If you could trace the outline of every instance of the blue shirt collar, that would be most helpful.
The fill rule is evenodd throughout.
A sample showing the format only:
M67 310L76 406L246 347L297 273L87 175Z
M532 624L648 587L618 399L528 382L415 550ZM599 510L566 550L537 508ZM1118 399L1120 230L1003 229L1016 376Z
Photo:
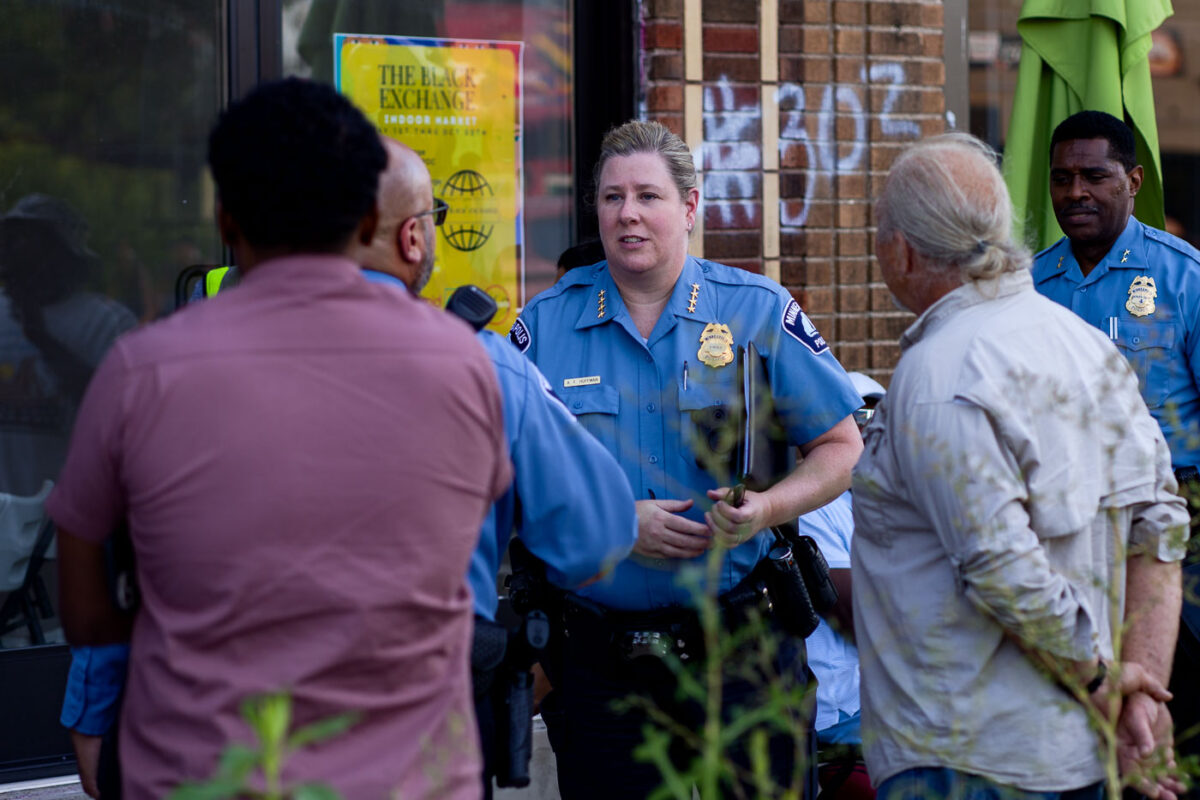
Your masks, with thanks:
M651 339L656 339L675 325L675 318L679 317L707 322L715 321L715 305L711 297L702 263L692 256L688 256L663 313L666 318L666 326L661 318ZM591 288L590 298L584 305L575 327L581 329L628 317L621 295L605 263L605 267L597 273L596 279Z
M595 279L590 288L588 298L583 304L580 314L575 326L577 330L603 324L628 315L619 291L608 270L606 260L601 269L597 271Z
M1147 262L1145 255L1144 226L1131 215L1123 231L1105 256L1093 269L1088 276L1084 276L1070 246L1069 240L1064 239L1065 244L1060 253L1060 264L1052 265L1051 275L1063 275L1076 284L1090 284L1096 282L1111 269L1124 269L1145 270Z
M408 290L404 282L395 276L369 268L362 268L361 272L363 276L367 281L375 283L388 284L397 286L407 292Z

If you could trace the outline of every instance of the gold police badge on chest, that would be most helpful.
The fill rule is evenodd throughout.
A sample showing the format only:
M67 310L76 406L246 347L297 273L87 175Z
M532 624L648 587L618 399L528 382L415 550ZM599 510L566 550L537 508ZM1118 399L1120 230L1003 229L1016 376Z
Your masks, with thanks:
M1133 315L1137 317L1147 316L1155 312L1155 299L1157 295L1157 290L1153 278L1145 275L1141 275L1134 278L1128 290L1129 297L1125 305L1126 309Z
M730 329L727 325L718 323L708 323L703 330L700 337L700 347L697 355L699 360L706 365L715 368L723 366L732 362L734 357L732 349L733 339Z

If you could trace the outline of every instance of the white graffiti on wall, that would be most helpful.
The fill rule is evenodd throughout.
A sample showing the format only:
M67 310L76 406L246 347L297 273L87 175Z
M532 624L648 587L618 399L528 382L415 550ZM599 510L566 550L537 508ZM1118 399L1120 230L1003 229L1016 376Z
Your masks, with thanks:
M752 219L755 208L753 199L758 194L757 187L760 183L758 172L762 167L761 138L757 133L762 118L761 106L755 102L737 102L734 89L726 77L722 76L715 87L705 87L703 112L704 140L698 164L704 169L704 185L702 194L708 207L715 208L722 225L730 226L738 219Z
M801 201L797 206L792 197L779 202L782 226L804 226L813 200L831 189L835 175L862 169L867 151L867 114L861 91L873 84L888 85L878 115L881 132L889 138L908 139L920 137L920 125L909 119L896 118L895 108L905 81L903 64L883 63L864 68L860 76L863 85L825 85L819 104L810 114L803 86L793 83L780 84L773 99L781 107L780 156L797 144L804 148L809 174ZM761 105L744 99L739 103L732 83L723 75L715 85L704 88L704 142L694 158L705 174L702 196L707 206L713 209L722 227L753 220L762 160L760 146ZM852 120L854 130L849 149L839 157L834 127L839 114ZM814 135L810 136L805 119L815 113Z

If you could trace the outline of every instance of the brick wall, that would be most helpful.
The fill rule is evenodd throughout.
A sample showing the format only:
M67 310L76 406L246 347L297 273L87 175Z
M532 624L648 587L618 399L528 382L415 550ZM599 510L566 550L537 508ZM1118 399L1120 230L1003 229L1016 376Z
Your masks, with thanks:
M943 10L940 0L645 0L642 4L645 117L661 121L689 141L702 171L703 231L692 249L706 257L769 275L789 288L828 339L846 369L864 371L886 382L898 356L896 339L913 317L895 308L871 254L873 227L870 200L894 157L906 142L944 130Z

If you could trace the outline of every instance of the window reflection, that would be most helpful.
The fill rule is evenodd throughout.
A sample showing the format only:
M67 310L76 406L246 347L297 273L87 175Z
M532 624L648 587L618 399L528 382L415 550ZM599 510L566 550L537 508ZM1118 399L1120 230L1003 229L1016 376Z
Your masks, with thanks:
M222 100L224 3L211 0L118 0L104 3L50 3L37 0L0 0L0 182L0 465L0 646L8 648L63 641L53 604L57 594L53 540L43 536L41 501L47 481L54 481L60 469L80 399L95 368L118 335L172 310L175 275L190 263L220 261L221 250L212 216L212 191L203 165L207 133Z

